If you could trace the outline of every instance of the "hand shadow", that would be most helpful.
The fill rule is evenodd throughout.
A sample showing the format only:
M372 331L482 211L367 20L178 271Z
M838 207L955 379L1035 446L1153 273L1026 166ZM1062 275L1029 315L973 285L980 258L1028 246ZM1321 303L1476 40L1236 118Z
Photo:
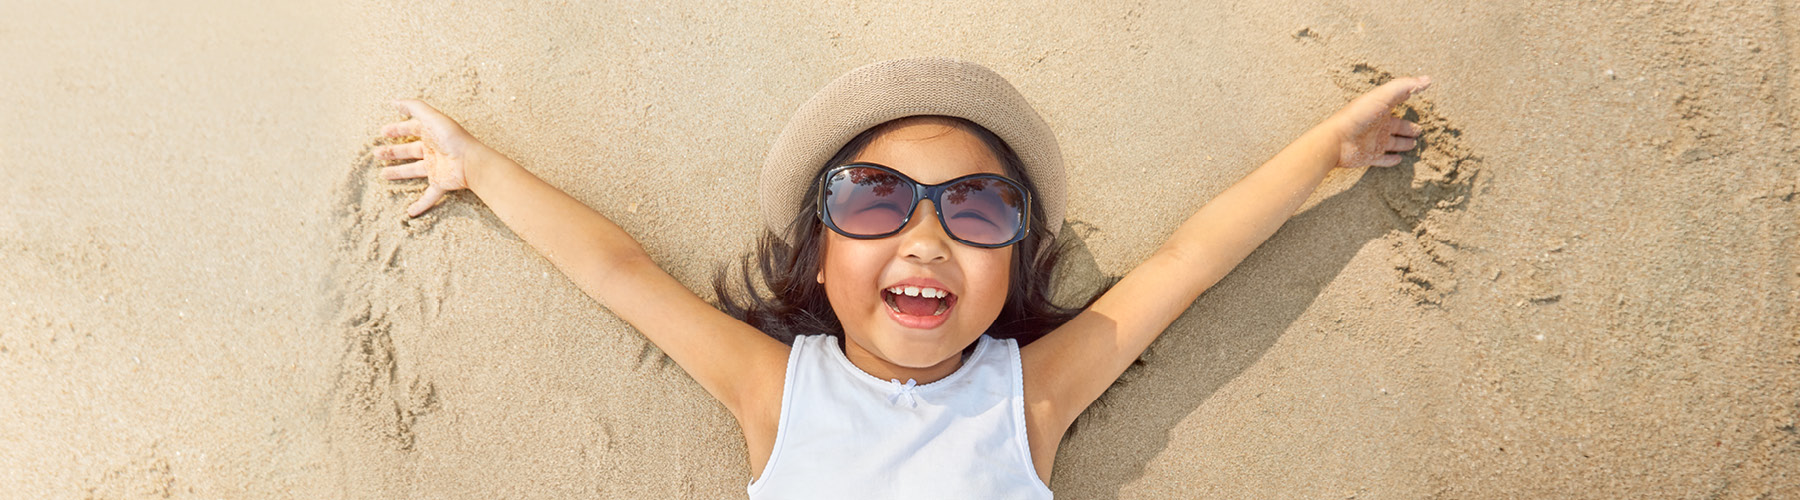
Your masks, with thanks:
M1368 242L1406 225L1382 200L1383 192L1405 191L1412 178L1416 158L1410 156L1393 168L1367 170L1352 186L1294 217L1220 282L1207 291L1151 345L1146 353L1098 400L1085 411L1065 435L1051 480L1059 496L1074 498L1116 498L1122 486L1142 476L1148 463L1167 448L1171 431L1221 387L1255 364ZM1091 265L1092 258L1077 236L1069 255L1072 266ZM1078 281L1082 273L1079 268L1072 272Z

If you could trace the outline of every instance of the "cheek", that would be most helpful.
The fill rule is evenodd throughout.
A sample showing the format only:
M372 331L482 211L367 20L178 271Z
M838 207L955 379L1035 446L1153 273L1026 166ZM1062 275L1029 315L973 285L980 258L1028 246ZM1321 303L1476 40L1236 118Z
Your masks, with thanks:
M966 261L969 265L965 267L969 273L967 282L971 285L966 294L977 298L976 302L982 312L983 317L997 317L1006 300L1007 293L1010 287L1010 266L1012 253L1009 248L1004 251L992 251L970 258Z
M823 284L828 298L836 309L861 300L872 300L869 295L875 285L871 285L875 278L874 274L881 270L881 262L870 262L868 249L843 241L841 235L829 234L823 244L823 251L818 278Z

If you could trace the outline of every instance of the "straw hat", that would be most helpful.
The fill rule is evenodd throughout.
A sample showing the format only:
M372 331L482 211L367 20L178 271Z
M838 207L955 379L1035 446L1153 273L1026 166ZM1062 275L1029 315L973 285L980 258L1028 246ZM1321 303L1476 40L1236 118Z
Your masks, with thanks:
M972 62L949 57L919 57L883 61L860 67L832 81L799 108L776 140L761 172L760 203L767 228L794 243L789 227L799 214L806 193L834 154L857 135L882 123L909 116L941 115L964 118L993 132L1018 154L1036 191L1034 203L1043 208L1049 227L1033 227L1053 238L1062 224L1065 205L1065 173L1057 140L1046 122L1013 86L996 72Z

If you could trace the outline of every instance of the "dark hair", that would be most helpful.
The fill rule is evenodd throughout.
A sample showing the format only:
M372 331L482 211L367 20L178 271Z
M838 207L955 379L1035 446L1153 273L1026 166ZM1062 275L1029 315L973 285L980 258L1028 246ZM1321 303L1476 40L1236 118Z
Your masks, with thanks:
M814 334L844 334L823 288L814 278L820 270L824 228L816 215L818 186L815 182L808 190L798 214L785 230L796 243L792 245L775 231L764 232L754 253L743 254L738 271L740 294L733 293L729 266L722 266L715 274L713 286L720 309L790 346L795 336ZM1029 344L1079 314L1093 299L1078 308L1064 308L1052 302L1052 281L1054 269L1066 247L1053 241L1041 203L1031 204L1030 233L1014 246L1007 297L1000 313L986 334L995 338L1015 339L1022 345ZM1018 155L995 134L968 120L952 117L936 117L950 120L954 125L978 137L1002 163L1005 175L1023 184L1035 200L1037 192ZM866 130L845 144L819 171L849 162L898 119ZM756 285L759 280L768 293Z

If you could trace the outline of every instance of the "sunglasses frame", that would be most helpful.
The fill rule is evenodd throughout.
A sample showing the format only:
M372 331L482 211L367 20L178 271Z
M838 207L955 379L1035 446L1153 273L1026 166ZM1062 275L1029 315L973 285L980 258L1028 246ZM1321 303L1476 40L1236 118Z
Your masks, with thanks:
M1000 175L989 173L970 174L932 185L923 184L890 167L870 162L861 162L842 165L828 169L819 176L816 206L816 214L821 222L833 231L848 238L865 240L886 238L899 233L907 227L919 203L924 200L933 200L933 209L941 227L947 236L960 243L978 248L1001 248L1020 242L1030 233L1031 193L1022 183ZM827 209L827 187L831 179L839 173L854 168L871 168L891 174L906 182L913 191L912 200L900 225L894 230L876 235L860 235L850 233L840 228L832 221ZM970 179L994 179L1009 185L1018 190L1023 205L1019 213L1019 230L1010 240L996 244L982 244L963 239L954 234L945 220L941 198L947 187Z

